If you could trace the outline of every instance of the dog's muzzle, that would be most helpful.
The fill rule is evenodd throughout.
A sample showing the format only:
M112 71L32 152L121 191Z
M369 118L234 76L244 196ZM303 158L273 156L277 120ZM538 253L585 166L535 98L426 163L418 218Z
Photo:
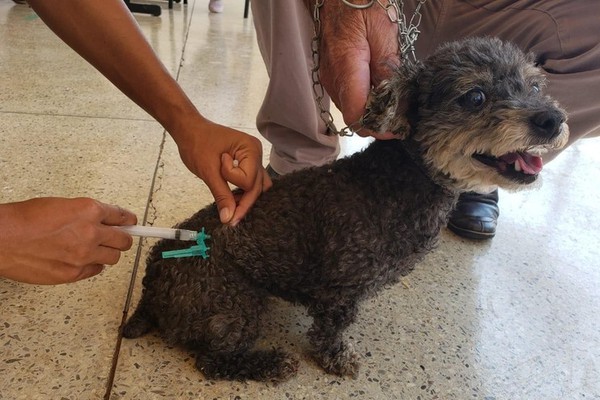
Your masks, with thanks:
M535 138L534 142L538 145L523 149L518 149L500 156L494 156L487 154L476 153L472 155L474 159L496 170L498 174L510 180L520 184L529 184L534 182L543 168L543 163L541 154L551 148L562 147L555 144L561 141L560 137L565 127L566 115L561 109L550 107L535 113L529 117L528 122L530 135Z
M555 139L562 131L562 125L566 119L564 113L557 109L551 109L539 112L533 115L530 119L530 124L533 134L539 137L550 141Z

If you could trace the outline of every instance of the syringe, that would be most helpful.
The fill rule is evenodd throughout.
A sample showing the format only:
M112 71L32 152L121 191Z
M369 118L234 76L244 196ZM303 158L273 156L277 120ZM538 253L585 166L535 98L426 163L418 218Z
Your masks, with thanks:
M195 241L198 237L198 232L189 230L173 228L165 228L149 226L133 225L128 226L118 226L116 227L131 235L138 236L159 238L180 240L187 241Z

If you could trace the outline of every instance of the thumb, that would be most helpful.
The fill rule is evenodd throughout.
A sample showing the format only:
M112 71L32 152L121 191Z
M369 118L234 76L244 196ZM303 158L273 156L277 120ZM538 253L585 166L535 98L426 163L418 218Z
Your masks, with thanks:
M236 208L236 203L233 195L226 181L222 179L216 179L218 180L205 181L209 189L215 200L219 213L220 221L223 223L229 223L233 216Z

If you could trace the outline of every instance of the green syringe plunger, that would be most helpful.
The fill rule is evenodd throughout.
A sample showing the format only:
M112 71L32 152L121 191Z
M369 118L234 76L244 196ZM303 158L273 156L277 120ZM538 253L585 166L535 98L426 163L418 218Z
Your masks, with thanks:
M201 257L206 260L209 256L207 251L211 248L206 245L206 241L212 237L205 233L204 226L198 234L196 241L197 245L192 246L188 248L184 249L168 251L164 251L162 254L162 259L172 258L195 257Z

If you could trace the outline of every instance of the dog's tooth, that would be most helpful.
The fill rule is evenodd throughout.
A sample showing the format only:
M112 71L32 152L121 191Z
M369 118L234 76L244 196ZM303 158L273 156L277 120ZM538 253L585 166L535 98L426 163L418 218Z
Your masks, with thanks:
M521 171L521 167L519 161L517 161L519 160L515 161L514 166L515 171L519 172Z

